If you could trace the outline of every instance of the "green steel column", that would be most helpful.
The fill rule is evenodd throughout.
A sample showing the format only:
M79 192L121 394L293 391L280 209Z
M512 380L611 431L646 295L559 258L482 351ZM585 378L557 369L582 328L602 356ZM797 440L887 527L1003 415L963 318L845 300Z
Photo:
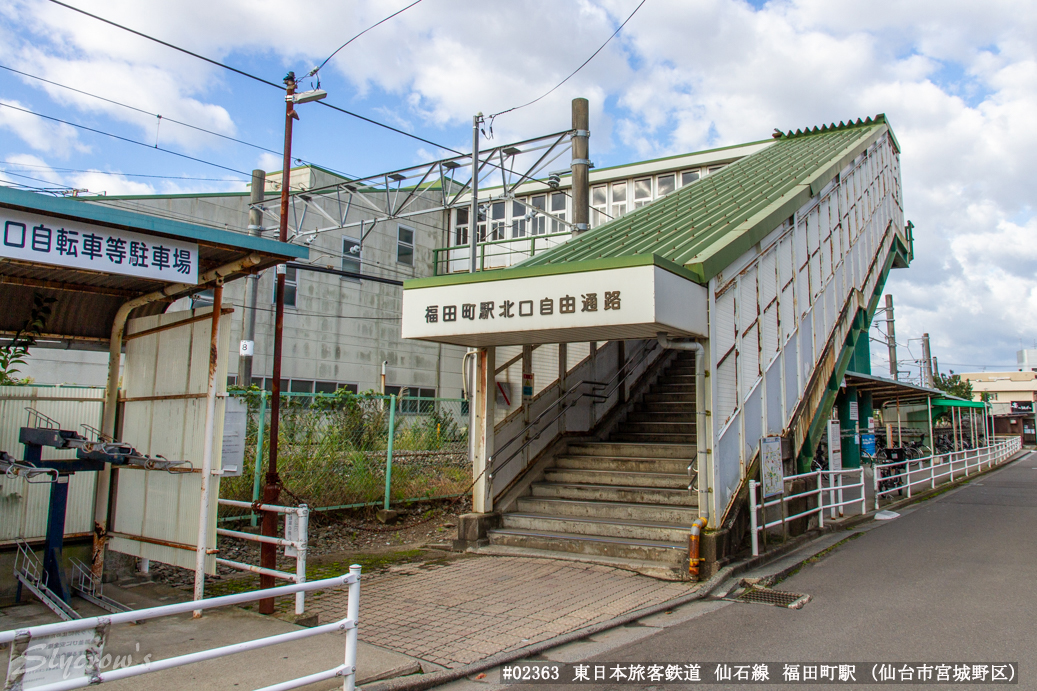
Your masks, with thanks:
M850 416L852 404L859 403L856 387L848 386L840 393L837 399L837 406L842 434L841 444L842 454L842 463L844 468L860 468L860 448L856 435L858 421L852 420ZM858 415L860 418L860 411L858 406Z
M261 393L260 405L258 415L258 424L255 461L253 496L253 502L258 502L260 497L262 470L264 434L267 397L267 393L264 389ZM251 520L251 526L255 528L258 524L258 517L256 513L252 511Z
M388 510L390 506L392 462L395 422L396 397L394 393L390 398L389 418L387 448L387 455L385 477L384 509Z

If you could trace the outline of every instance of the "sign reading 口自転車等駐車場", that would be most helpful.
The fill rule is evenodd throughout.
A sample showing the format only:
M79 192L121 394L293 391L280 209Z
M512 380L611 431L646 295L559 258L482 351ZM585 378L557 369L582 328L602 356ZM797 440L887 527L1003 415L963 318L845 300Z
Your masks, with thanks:
M176 283L196 284L198 275L198 247L196 243L37 214L2 208L0 215L0 257L70 268L133 276Z

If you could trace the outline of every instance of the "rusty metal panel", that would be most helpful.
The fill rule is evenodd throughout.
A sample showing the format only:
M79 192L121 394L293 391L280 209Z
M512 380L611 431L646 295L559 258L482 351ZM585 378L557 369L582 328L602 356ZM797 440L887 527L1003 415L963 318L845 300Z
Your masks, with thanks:
M122 438L149 455L161 455L171 460L187 460L200 470L203 453L211 320L206 319L128 341L124 369L124 408ZM200 473L174 474L161 471L127 470L120 471L110 546L113 550L193 569L196 560L193 549L197 541L201 479ZM228 359L219 360L216 375L217 397L215 439L221 439ZM188 313L180 312L133 320L127 326L128 335L182 320ZM219 477L212 477L208 546L214 548ZM227 353L230 345L230 318L227 314L221 318L219 353ZM221 444L214 444L213 469L219 469ZM212 573L215 567L214 556L206 559L206 571ZM199 315L212 311L208 308L194 311Z
M27 424L28 415L24 408L31 407L58 421L63 429L82 431L81 424L100 428L104 394L103 389L79 387L9 386L0 388L0 448L18 459L23 457L24 448L18 441L19 429ZM0 476L0 544L19 539L39 539L45 537L49 498L49 484L29 484L24 479ZM92 533L94 492L96 473L78 473L71 477L65 529L66 534ZM45 449L45 459L75 458L75 452Z

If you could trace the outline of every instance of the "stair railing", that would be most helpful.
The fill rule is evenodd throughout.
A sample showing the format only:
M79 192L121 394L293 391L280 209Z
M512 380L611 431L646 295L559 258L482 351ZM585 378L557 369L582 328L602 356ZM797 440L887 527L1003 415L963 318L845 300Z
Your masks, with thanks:
M606 382L582 380L571 387L561 395L525 427L502 444L490 457L487 463L488 473L487 477L491 485L494 474L506 466L533 442L540 438L546 429L583 398L591 398L606 400L613 395L626 380L647 358L658 346L656 339L644 340L632 357L620 366L612 377ZM533 435L494 468L494 463L504 450L536 426L552 411L557 412ZM574 399L568 402L568 397L585 385L591 386L596 391L582 392ZM605 393L600 393L600 389L609 389Z

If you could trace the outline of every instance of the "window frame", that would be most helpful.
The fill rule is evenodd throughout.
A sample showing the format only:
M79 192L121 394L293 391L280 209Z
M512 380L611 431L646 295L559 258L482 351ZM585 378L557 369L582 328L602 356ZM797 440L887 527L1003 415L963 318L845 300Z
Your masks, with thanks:
M362 247L360 239L347 236L342 236L342 250L341 267L343 271L350 271L357 274L362 274ZM354 255L347 250L346 245L347 242L352 244L358 248L358 252ZM346 261L355 262L355 271L351 268L347 268ZM343 276L345 280L359 282L360 278L355 278Z
M416 243L416 230L408 226L401 224L397 224L396 257L396 263L411 267L415 267ZM401 247L409 248L410 252L410 261L402 261L400 251ZM403 231L409 232L411 239L409 243L405 242L401 237Z
M297 307L299 283L298 268L285 266L285 295L284 306L295 308ZM271 296L271 304L276 304L277 275L275 270ZM294 288L293 298L289 302L289 288ZM294 279L288 277L294 274Z

